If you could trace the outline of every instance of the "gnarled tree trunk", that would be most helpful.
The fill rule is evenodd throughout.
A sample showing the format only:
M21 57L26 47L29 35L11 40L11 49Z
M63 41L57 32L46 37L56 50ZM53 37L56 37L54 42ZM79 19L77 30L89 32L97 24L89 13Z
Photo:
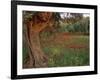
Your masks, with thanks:
M24 33L26 33L25 36L26 34L26 39L29 47L29 51L28 56L29 54L29 59L28 60L24 66L24 68L30 68L37 67L35 68L43 67L47 67L48 58L44 53L41 48L40 40L39 35L42 30L47 27L48 27L48 23L49 24L52 17L52 13L48 12L39 12L41 13L37 13L37 15L34 15L32 20L29 21L27 25L27 31Z

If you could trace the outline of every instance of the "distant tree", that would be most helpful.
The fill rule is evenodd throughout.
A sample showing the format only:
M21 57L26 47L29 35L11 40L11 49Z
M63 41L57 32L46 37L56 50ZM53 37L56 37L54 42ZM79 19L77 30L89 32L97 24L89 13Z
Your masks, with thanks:
M69 25L67 25L66 29L70 32L80 32L89 34L89 28L90 24L89 21L89 17L85 17L87 18L84 18L77 22Z

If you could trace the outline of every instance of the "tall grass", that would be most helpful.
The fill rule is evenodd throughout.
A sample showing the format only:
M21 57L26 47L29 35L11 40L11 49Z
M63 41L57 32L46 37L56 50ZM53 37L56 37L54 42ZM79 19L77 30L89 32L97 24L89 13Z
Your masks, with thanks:
M65 40L62 44L55 44L55 42L48 43L48 46L46 42L46 46L44 42L44 46L43 49L44 53L45 53L49 56L48 67L55 67L70 66L82 66L89 65L89 37L87 36L78 36L74 37L70 40L69 41ZM76 44L81 44L81 46L86 45L87 45L87 47L77 48L78 47L74 48L66 47L69 45L73 45L71 44L78 45Z

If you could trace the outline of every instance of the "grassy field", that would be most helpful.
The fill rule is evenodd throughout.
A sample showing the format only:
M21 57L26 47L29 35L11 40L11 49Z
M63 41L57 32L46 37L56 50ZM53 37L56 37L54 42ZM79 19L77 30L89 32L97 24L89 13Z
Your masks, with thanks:
M44 38L44 34L42 35L41 33L41 47L46 55L47 55L49 60L48 61L48 67L56 67L71 66L82 66L89 65L89 36L87 35L71 35L64 33L57 33L59 34L55 34L50 36L45 36ZM23 49L23 63L26 60L28 51L27 50L27 45L24 44Z
M55 67L70 66L82 66L89 65L89 36L83 35L68 35L64 33L65 34L56 34L52 36L45 38L41 38L42 50L43 48L44 54L45 52L47 56L48 54L49 59L48 63L48 67Z

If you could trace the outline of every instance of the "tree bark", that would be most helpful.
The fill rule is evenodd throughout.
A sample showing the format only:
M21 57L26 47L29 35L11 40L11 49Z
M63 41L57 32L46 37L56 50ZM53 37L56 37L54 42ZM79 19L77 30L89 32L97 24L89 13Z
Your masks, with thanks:
M26 37L28 46L29 46L29 51L28 56L29 54L29 59L28 60L24 66L24 68L30 68L37 67L35 68L43 67L47 67L48 58L44 53L41 48L40 39L39 35L41 30L47 26L43 25L43 28L42 25L37 25L40 26L42 27L40 29L37 29L39 28L34 26L34 30L33 28L32 30L33 26L31 26L31 25L27 27Z
M32 54L34 57L35 63L34 61L34 66L37 67L46 67L47 65L47 57L44 53L41 48L40 42L39 33L37 33L31 32L33 33L29 35L31 35L30 40L30 41L32 48Z
M35 16L33 16L33 20L29 21L27 25L27 29L25 33L28 46L29 46L29 54L28 52L29 58L24 66L24 68L34 68L32 67L38 68L43 67L47 67L48 62L48 58L44 53L41 47L39 34L40 34L41 31L47 27L48 27L49 22L50 24L50 19L52 19L52 13L48 12L50 13L46 12L42 12L44 13L40 13Z

